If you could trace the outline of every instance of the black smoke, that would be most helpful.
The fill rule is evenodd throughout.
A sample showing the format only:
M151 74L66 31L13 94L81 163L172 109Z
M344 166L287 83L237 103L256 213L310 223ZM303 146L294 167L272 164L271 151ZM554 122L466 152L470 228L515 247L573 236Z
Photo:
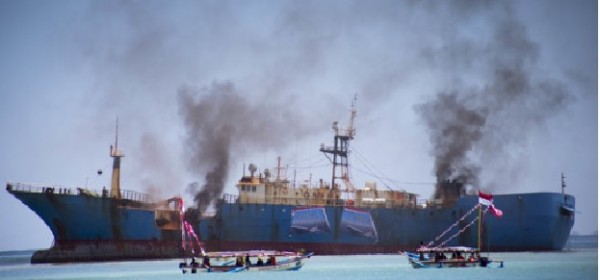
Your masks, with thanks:
M518 149L519 145L524 143L531 131L544 124L550 117L558 113L571 99L571 95L565 85L555 79L546 76L539 70L537 60L541 49L528 35L527 28L516 19L510 6L500 5L488 19L491 37L487 40L477 41L465 39L447 41L443 47L428 53L435 53L435 62L454 71L449 73L450 81L445 89L440 89L434 98L414 107L428 129L430 140L433 146L431 152L435 159L434 172L438 182L446 180L459 179L465 183L477 188L481 188L481 175L485 170L500 166L511 166L518 170L518 160L511 159L511 152ZM476 82L469 81L468 76L479 76ZM439 198L439 189L433 196ZM479 14L462 14L474 17ZM488 170L488 174L495 173Z
M231 82L215 82L202 88L182 87L178 93L179 113L183 120L186 131L185 148L189 171L194 175L204 178L204 183L194 182L189 185L187 191L193 195L198 208L202 212L219 198L223 192L232 160L249 153L248 151L258 149L263 151L284 146L296 136L306 136L310 135L310 131L319 131L315 129L310 129L310 122L296 110L292 100L274 97L266 98L258 94L251 99ZM299 131L296 135L291 131Z

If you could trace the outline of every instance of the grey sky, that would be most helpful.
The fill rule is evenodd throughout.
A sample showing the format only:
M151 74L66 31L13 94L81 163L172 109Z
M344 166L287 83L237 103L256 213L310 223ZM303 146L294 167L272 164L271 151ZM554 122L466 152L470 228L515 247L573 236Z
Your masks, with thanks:
M111 163L107 149L114 139L114 119L120 118L120 145L126 155L122 162L122 188L154 193L162 197L183 194L189 206L193 198L185 191L189 183L203 180L204 166L193 166L180 92L189 90L205 101L220 86L231 85L237 99L248 106L241 118L230 118L241 126L256 126L251 130L235 130L253 137L236 134L240 141L233 142L225 191L231 193L244 163L256 162L260 170L274 166L278 155L289 165L288 176L292 177L294 165L298 179L329 177L330 170L317 148L332 139L331 123L336 119L346 126L349 104L356 93L358 100L352 176L357 187L369 180L383 183L365 173L376 172L399 183L393 188L402 188L429 198L435 181L433 147L426 122L417 108L434 100L440 93L457 92L464 103L489 113L485 136L467 154L468 162L480 166L480 185L496 193L560 191L560 172L566 173L567 192L575 195L578 209L574 231L589 234L598 228L597 1L458 1L0 1L0 124L0 180L98 188L109 184ZM0 234L0 250L49 247L53 235L34 213L3 190L0 194L0 220L9 225ZM521 71L527 82L526 98L500 104L491 92L495 72L503 66ZM557 91L564 98L553 108L550 101ZM101 177L95 173L99 168L105 171Z

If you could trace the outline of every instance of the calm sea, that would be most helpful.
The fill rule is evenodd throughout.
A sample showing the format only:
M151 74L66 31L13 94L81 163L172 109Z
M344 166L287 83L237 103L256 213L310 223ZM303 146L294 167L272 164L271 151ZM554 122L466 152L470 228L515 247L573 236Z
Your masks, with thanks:
M495 260L504 260L504 268L463 268L437 269L413 269L404 257L397 255L316 256L312 257L301 270L290 272L263 272L228 274L182 274L178 267L179 260L91 263L84 264L32 265L28 262L32 252L0 252L0 278L5 279L194 279L200 278L207 279L281 280L360 279L416 279L460 280L477 279L475 280L489 279L598 279L598 250L578 248L563 252L539 253L491 253L490 257Z

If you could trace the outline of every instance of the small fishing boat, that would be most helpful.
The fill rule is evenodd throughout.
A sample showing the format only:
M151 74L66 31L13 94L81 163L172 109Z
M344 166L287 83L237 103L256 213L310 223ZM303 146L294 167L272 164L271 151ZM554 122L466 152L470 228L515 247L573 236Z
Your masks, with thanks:
M307 253L280 251L272 251L255 250L251 251L208 252L199 258L192 258L189 263L185 261L179 264L179 268L185 273L189 270L193 273L202 272L237 272L260 271L292 271L299 270L313 254Z
M257 271L290 271L299 270L314 253L309 253L282 251L270 251L262 250L240 251L210 252L206 252L200 239L189 222L185 220L185 210L182 198L180 197L177 203L179 207L181 235L181 241L183 256L183 261L178 264L183 273L187 273L189 269L191 273L204 272L234 272ZM189 264L186 256L191 256Z
M407 257L410 264L415 268L433 268L456 267L486 267L492 263L499 263L499 267L503 267L503 261L493 261L486 257L481 256L479 250L480 249L462 246L454 246L450 247L422 247L417 249L417 253L400 252Z
M400 254L406 256L410 264L415 268L434 268L457 267L489 267L494 263L500 264L497 267L504 267L503 261L493 261L488 257L484 257L480 255L481 239L481 223L483 214L490 213L498 218L503 215L502 211L494 207L492 195L479 192L479 203L466 213L457 221L432 241L425 246L421 246L414 252L400 252ZM479 222L478 231L478 248L462 246L445 246L449 241L455 238L478 221ZM460 223L464 221L478 210L478 215L473 219L460 230L455 229ZM454 231L457 232L444 240L445 235ZM441 241L438 245L434 245L437 241Z

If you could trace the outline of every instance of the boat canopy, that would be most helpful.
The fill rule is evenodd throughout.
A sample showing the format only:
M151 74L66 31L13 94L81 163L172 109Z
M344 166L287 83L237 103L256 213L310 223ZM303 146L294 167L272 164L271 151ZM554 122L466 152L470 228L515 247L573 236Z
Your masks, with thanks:
M452 246L448 247L421 247L416 250L419 252L425 252L423 253L430 252L468 252L466 253L473 252L479 252L479 249L470 247L462 246Z
M208 252L204 255L210 258L218 258L239 257L243 257L247 256L251 257L272 256L295 256L302 255L302 253L285 251L276 251L254 250L248 251L234 251L212 252Z

